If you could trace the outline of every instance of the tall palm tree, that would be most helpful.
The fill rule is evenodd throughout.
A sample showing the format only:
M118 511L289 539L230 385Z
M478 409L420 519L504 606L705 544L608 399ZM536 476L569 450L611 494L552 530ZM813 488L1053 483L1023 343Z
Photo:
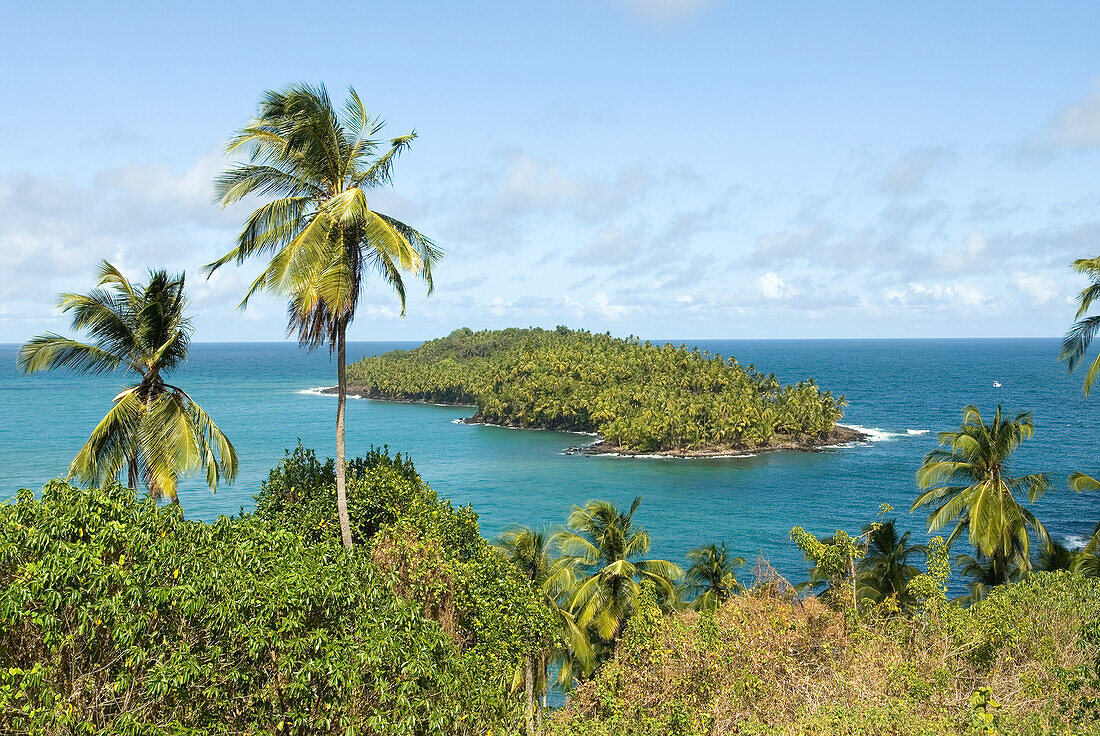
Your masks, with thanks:
M567 593L568 577L563 575L551 556L552 546L547 532L524 526L518 526L505 530L498 539L497 549L526 576L542 595L544 602L557 618L558 626L548 651L540 658L536 673L533 659L527 662L524 672L517 674L517 686L521 680L527 691L530 709L536 688L542 693L543 708L546 704L546 693L549 683L549 668L552 661L560 664L558 686L563 689L569 689L575 675L590 671L594 663L594 653L586 632L578 626L574 614L562 607L563 599Z
M648 532L633 525L633 517L641 503L641 497L636 497L627 513L622 512L608 501L590 501L583 507L575 506L568 518L566 528L554 535L553 539L563 554L557 568L571 583L566 607L576 615L577 624L583 629L591 627L604 643L613 645L618 639L626 622L639 604L643 581L653 584L659 599L669 606L675 605L676 596L675 580L683 576L683 570L673 563L662 560L637 560L648 552L651 544Z
M895 519L884 522L867 524L863 529L866 540L866 552L857 565L858 592L860 597L882 602L893 597L901 607L913 602L908 593L908 581L923 571L908 562L912 555L925 553L926 549L924 545L909 544L910 532L898 535Z
M745 562L744 558L731 556L724 541L720 546L715 544L705 545L688 551L687 558L690 563L685 575L684 592L693 597L692 608L696 610L714 610L745 588L736 578L736 570L744 566Z
M263 94L257 117L240 130L226 146L229 153L247 151L250 160L227 169L215 180L216 191L223 208L247 196L276 197L256 209L249 217L233 251L207 266L208 274L233 260L239 264L253 257L270 257L267 266L251 285L241 305L260 290L288 298L288 332L297 334L300 344L313 348L326 344L337 354L338 390L336 425L337 502L343 545L353 546L345 489L346 330L353 319L369 273L373 274L395 291L405 315L404 272L420 275L432 291L432 267L443 254L431 240L401 221L370 208L366 191L391 183L394 163L415 137L415 132L386 141L376 138L385 123L369 116L356 92L351 88L342 110L335 110L325 88L300 84Z
M1086 259L1077 259L1072 266L1079 273L1089 276L1093 281L1077 295L1078 308L1075 318L1077 320L1065 335L1059 360L1066 362L1069 371L1073 372L1085 358L1092 340L1100 329L1100 315L1085 316L1094 302L1100 298L1100 257ZM1100 354L1090 364L1085 376L1083 389L1086 397L1100 375Z
M150 271L148 284L131 284L116 267L105 261L100 265L98 286L88 294L61 294L59 305L62 312L72 312L72 329L88 332L90 343L49 333L33 338L21 347L17 363L26 374L60 367L91 374L110 372L122 366L139 381L114 397L114 406L98 424L69 467L69 477L90 484L103 484L126 471L129 487L136 488L140 478L154 497L166 496L178 504L177 487L180 476L204 468L208 485L214 492L220 479L231 482L237 473L237 457L233 446L210 417L182 388L166 382L167 374L185 361L193 330L185 314L184 275L169 276L164 270Z
M1029 529L1035 532L1044 548L1049 547L1050 537L1044 525L1027 509L1016 500L1014 493L1026 489L1030 501L1034 502L1048 490L1050 483L1045 473L1030 474L1014 478L1008 475L1008 462L1012 454L1024 440L1033 436L1034 429L1030 412L1024 412L1011 419L1003 416L999 405L992 422L986 424L975 406L966 406L960 430L940 433L940 444L949 448L929 451L916 475L918 485L926 490L913 502L911 510L929 506L933 508L928 518L929 532L936 531L953 521L957 523L946 543L950 546L965 529L978 555L988 557L1007 583L1009 579L1010 562L1018 557L1025 568L1030 568L1030 546Z

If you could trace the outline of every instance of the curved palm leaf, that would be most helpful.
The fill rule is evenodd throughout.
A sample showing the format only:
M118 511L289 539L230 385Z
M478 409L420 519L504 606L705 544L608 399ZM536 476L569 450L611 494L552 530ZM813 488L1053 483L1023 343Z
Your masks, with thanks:
M233 446L205 412L182 390L163 381L168 372L183 363L188 353L192 328L185 314L184 276L171 276L164 271L151 271L146 285L134 285L112 264L103 262L97 287L87 295L63 294L60 300L61 311L72 313L72 327L88 332L92 342L83 342L53 334L35 337L22 346L18 358L20 370L29 373L60 368L99 374L124 366L139 382L115 396L113 406L95 428L70 465L68 476L88 484L102 484L126 472L132 488L142 478L151 494L176 500L179 477L203 468L212 492L221 478L231 482L237 471L237 458Z

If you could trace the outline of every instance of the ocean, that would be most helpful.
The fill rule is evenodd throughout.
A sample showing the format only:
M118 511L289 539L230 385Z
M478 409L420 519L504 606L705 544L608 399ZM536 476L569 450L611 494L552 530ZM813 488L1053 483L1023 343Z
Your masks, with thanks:
M1014 456L1010 473L1049 472L1055 488L1031 507L1057 539L1080 545L1100 518L1100 493L1075 495L1065 485L1070 471L1100 472L1100 394L1084 399L1079 375L1070 376L1056 360L1060 341L1053 339L805 340L669 340L739 359L788 383L811 377L849 402L843 421L872 435L867 443L814 453L786 452L739 458L692 460L566 455L563 449L593 440L576 434L464 425L454 421L472 413L471 409L359 400L348 401L348 456L363 452L373 443L409 455L430 485L458 505L470 504L479 513L483 535L491 538L511 524L561 525L572 505L602 497L626 507L636 495L644 497L635 521L652 533L652 556L681 561L688 548L722 541L752 564L759 554L795 583L805 578L806 563L787 535L796 524L822 535L843 529L853 533L876 516L880 503L892 504L900 529L911 530L916 541L926 540L925 514L907 512L917 490L913 478L924 454L937 445L936 433L958 426L962 407L973 403L990 416L999 402L1009 412L1033 410L1037 433ZM335 399L314 390L335 384L335 367L326 351L309 353L290 343L194 344L189 361L173 378L204 407L235 444L241 460L238 479L212 495L198 476L185 481L179 495L188 518L205 520L249 510L267 472L299 439L322 457L333 456ZM64 474L70 460L126 381L124 375L83 376L62 372L25 376L16 373L16 345L0 345L0 500ZM350 343L349 361L417 343Z

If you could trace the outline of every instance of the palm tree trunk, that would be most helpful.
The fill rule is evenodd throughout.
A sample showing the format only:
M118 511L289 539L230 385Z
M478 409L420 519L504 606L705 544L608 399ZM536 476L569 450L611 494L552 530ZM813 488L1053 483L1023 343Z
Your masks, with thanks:
M131 455L128 462L128 468L127 479L128 487L132 490L137 490L138 474L138 469L136 455Z
M336 485L338 514L343 545L350 550L353 546L346 496L345 430L345 414L347 387L346 376L346 322L342 322L338 328L337 343L338 383L338 396L336 426Z
M533 736L535 732L534 719L534 714L536 705L534 691L534 655L528 655L526 659L525 676L525 681L527 701L527 706L526 723L528 736Z

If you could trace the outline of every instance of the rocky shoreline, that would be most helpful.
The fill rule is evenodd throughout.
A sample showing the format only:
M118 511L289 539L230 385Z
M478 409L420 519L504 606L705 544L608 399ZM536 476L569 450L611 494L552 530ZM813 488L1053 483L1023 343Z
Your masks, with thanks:
M767 444L753 447L722 446L702 447L685 450L644 451L624 449L602 438L590 444L570 447L563 451L568 454L695 459L751 456L774 452L787 451L815 452L825 448L865 441L869 436L850 427L838 424L828 433L822 436L771 440ZM465 401L440 401L391 395L363 386L348 386L348 397L394 402L454 406L477 406L473 403ZM531 429L594 434L593 428L572 425L538 426L524 425L514 421L488 421L478 412L473 416L459 420L460 423L496 426L518 429ZM336 394L337 387L320 389L323 394Z
M565 452L569 454L594 455L608 455L628 457L698 459L754 456L767 453L786 451L816 452L825 448L865 441L870 436L844 425L836 425L828 434L818 437L807 437L778 440L774 439L763 445L752 447L725 446L703 447L680 450L668 450L646 451L624 449L606 440L600 440L591 444L567 448Z
M349 386L347 390L347 397L391 402L446 406L476 407L476 403L472 400L459 400L451 401L414 398L391 394L360 386ZM334 386L320 389L319 393L329 395L336 395L339 387Z

